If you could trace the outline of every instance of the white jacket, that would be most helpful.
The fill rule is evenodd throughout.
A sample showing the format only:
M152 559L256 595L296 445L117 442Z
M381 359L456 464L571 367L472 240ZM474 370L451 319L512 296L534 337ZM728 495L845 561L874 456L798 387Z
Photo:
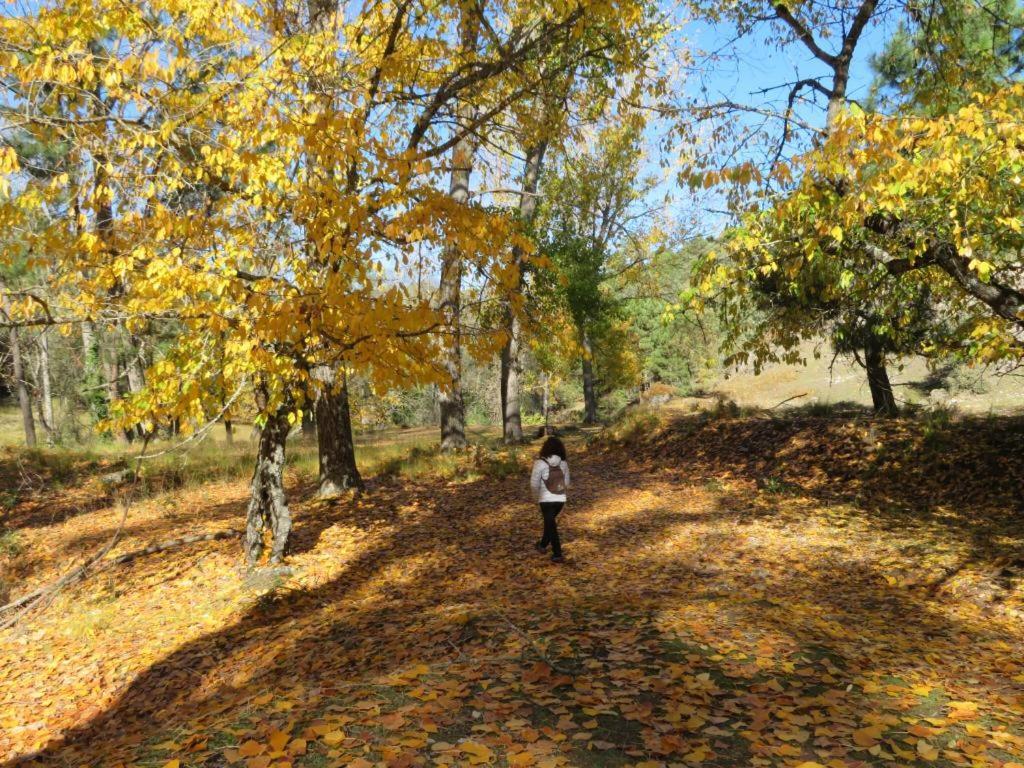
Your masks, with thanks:
M568 463L562 460L557 456L552 456L545 459L537 459L534 463L531 475L530 482L534 497L539 503L554 502L566 502L566 494L555 494L548 491L545 482L549 476L550 469L554 467L560 467L564 475L566 489L570 488L570 477Z

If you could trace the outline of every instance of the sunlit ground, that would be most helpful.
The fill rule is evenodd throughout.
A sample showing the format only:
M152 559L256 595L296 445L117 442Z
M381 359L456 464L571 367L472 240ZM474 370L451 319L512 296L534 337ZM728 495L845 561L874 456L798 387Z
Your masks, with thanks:
M51 605L0 636L0 751L11 759L36 753L39 764L180 766L625 765L799 766L926 765L1010 766L1024 761L1024 624L1021 619L1024 536L1014 504L1024 476L1024 459L1009 448L1023 435L1019 421L987 429L964 424L931 438L917 423L872 427L865 421L687 417L667 432L648 420L622 431L620 444L571 445L575 488L561 522L569 564L559 568L532 550L540 525L525 489L528 454L436 466L448 479L431 474L426 452L410 464L364 454L366 464L388 469L361 501L311 502L311 475L300 466L290 474L295 530L289 573L243 573L237 541L198 542L110 568L58 594ZM4 522L14 532L3 575L21 591L61 572L105 542L123 515L94 477L69 474L53 492L27 491ZM245 475L204 482L191 475L187 481L134 503L114 555L185 534L241 526L246 495Z

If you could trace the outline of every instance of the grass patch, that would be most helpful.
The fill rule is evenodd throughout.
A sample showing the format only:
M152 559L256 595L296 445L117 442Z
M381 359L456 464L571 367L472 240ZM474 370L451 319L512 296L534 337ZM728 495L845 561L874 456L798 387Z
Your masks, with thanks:
M763 479L760 484L761 492L772 495L783 495L795 492L796 488L793 484L787 482L778 477L770 476Z
M628 445L643 442L660 429L662 422L661 418L654 412L642 407L628 410L603 431L602 438L611 444Z
M376 473L382 477L393 478L438 477L443 479L468 481L482 478L503 479L523 471L519 450L512 448L496 450L480 445L464 452L443 453L437 445L428 446L416 445L407 451L381 460Z
M0 556L11 557L15 557L23 552L24 548L18 532L13 530L0 530Z

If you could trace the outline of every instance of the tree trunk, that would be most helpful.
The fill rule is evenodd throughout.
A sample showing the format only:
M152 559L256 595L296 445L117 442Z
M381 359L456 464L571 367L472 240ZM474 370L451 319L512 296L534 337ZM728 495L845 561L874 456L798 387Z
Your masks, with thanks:
M517 313L510 306L507 310L506 327L507 338L501 353L500 388L502 420L503 424L503 439L506 444L520 443L523 437L521 416L520 389L521 363L520 358L521 324Z
M542 407L543 423L544 421L542 435L550 435L549 413L550 411L550 378L548 374L544 372L543 376Z
M301 429L302 437L311 440L317 437L318 425L314 415L313 410L307 407L302 410Z
M584 424L595 424L597 420L597 398L595 380L593 371L592 350L589 337L585 332L582 337L583 354L582 359L582 370L584 401L585 408L584 419Z
M286 551L291 524L291 518L285 494L283 477L286 455L286 442L290 427L288 417L289 407L283 407L269 415L260 432L256 463L251 482L251 494L247 512L247 523L243 546L248 565L253 566L259 561L264 549L264 532L269 528L272 535L270 563L276 564L282 561ZM266 389L261 389L257 398L263 408L267 399Z
M52 446L55 441L55 428L51 386L50 360L48 338L48 329L44 328L40 334L38 343L39 349L39 387L41 418L47 437L47 443Z
M447 340L443 354L443 364L447 375L440 399L441 451L459 450L466 447L465 426L465 411L461 378L461 283L463 268L463 256L456 246L450 245L444 249L442 260L439 293ZM470 179L474 152L473 137L465 127L474 119L474 108L461 98L457 107L457 129L466 131L453 148L449 195L457 206L468 205ZM460 44L463 52L468 53L476 49L479 22L476 15L465 10L460 21Z
M139 393L145 385L142 342L138 337L125 333L127 344L128 359L126 370L129 393Z
M865 346L865 363L867 371L868 383L872 398L874 410L876 414L890 417L898 415L898 407L896 403L885 365L884 353L881 346L876 339L870 336Z
M224 418L223 421L225 432L226 441L229 446L234 445L234 433L232 420L228 418Z
M100 332L100 347L99 354L103 377L103 381L106 398L106 414L108 418L111 414L113 405L121 398L120 381L121 377L119 333L115 332ZM118 436L123 440L130 443L134 436L131 429L125 428Z
M516 443L522 440L520 379L521 375L520 349L521 345L521 325L518 312L514 310L510 302L506 302L506 327L507 339L501 354L501 403L504 443ZM519 220L524 227L529 228L535 216L537 205L537 191L547 142L541 142L527 150L519 208ZM523 252L518 246L513 249L513 259L519 275L517 293L521 295L523 287Z
M9 344L12 360L14 382L18 395L19 407L21 412L26 443L27 447L36 447L37 441L31 399L26 380L20 346L18 328L11 326L9 333Z
M102 386L102 379L94 325L91 321L84 321L81 325L82 351L82 383L80 394L88 409L90 417L94 423L103 418L105 414L102 406L103 396L100 390Z
M338 495L349 489L361 489L363 485L356 463L347 385L347 377L344 369L336 370L326 365L319 365L313 368L313 378L322 384L316 400L316 420L319 455L319 482L318 497L328 497Z
M133 394L141 392L145 385L145 374L144 353L142 340L133 334L128 333L127 329L122 324L121 333L124 339L127 353L126 374L128 387L128 391ZM141 439L145 439L145 431L141 423L127 430L128 434L133 435Z

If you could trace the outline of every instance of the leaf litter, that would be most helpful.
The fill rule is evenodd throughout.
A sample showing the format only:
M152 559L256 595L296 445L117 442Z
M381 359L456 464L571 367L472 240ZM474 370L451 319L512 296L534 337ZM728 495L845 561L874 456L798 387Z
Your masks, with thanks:
M775 766L958 765L1012 768L1024 764L1024 629L1013 563L1024 550L1014 499L1024 473L1024 458L1005 449L1021 433L1019 422L965 425L939 453L913 421L883 425L820 419L716 419L696 415L624 440L574 445L574 494L561 522L571 562L560 568L532 552L539 522L518 477L453 481L430 477L377 480L363 499L318 503L296 477L291 478L296 533L288 569L254 577L241 571L235 541L207 541L143 557L103 571L0 636L0 752L10 765L318 767L322 766ZM244 482L219 481L142 500L111 559L164 537L231 527L244 507ZM81 556L115 524L119 510L82 503L82 512L19 527L23 550L14 564L27 590Z

